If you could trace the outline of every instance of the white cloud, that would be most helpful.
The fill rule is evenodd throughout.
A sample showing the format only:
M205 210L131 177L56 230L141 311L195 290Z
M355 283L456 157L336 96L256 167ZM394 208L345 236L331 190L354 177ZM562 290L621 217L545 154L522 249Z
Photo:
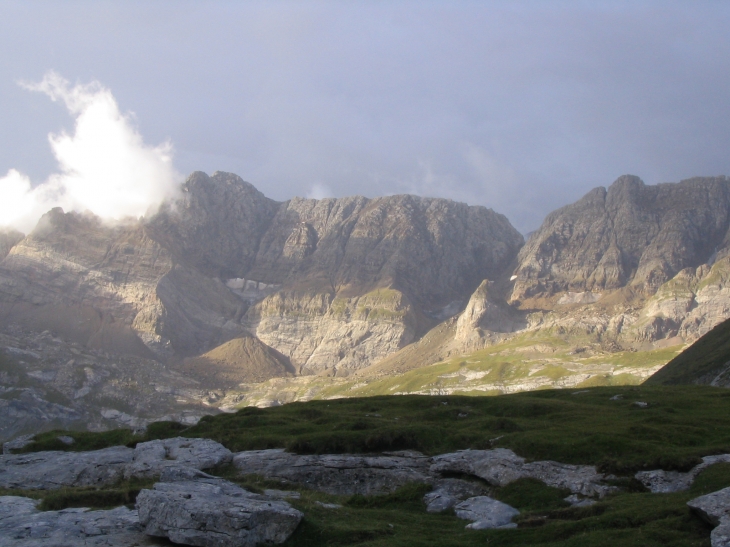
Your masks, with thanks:
M96 81L71 87L69 82L54 72L49 72L40 83L20 83L25 89L46 93L54 102L61 101L76 119L74 133L49 134L49 144L58 163L59 172L52 175L44 182L34 187L26 176L13 169L0 181L0 225L12 226L26 232L32 229L40 216L52 207L60 206L67 210L90 211L107 220L142 216L178 191L181 178L172 165L172 146L168 141L155 147L146 145L134 125L130 114L122 114L111 91Z
M325 184L315 183L307 194L306 198L313 199L317 199L317 200L326 198L331 197L334 195L331 189Z

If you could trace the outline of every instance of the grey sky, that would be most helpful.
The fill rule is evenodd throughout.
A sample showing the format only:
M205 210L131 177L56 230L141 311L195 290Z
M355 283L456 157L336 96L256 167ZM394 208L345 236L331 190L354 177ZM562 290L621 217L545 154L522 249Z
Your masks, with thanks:
M17 85L17 80L40 81L51 68L73 82L97 80L112 91L122 111L132 111L144 140L153 146L169 138L175 149L174 164L179 172L224 170L237 173L275 200L300 195L328 195L418 193L486 205L504 214L522 231L534 230L550 210L575 200L592 187L609 184L623 173L637 174L650 184L701 175L730 174L730 4L718 2L308 2L0 2L0 105L0 177L12 167L40 182L56 169L47 133L72 128L73 120L62 107Z

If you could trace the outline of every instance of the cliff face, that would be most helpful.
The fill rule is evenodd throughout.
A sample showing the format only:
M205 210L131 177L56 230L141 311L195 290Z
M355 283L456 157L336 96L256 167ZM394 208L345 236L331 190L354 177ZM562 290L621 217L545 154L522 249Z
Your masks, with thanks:
M534 233L519 254L515 285L510 298L514 301L539 296L551 296L561 292L600 292L630 285L646 294L652 294L681 270L707 263L715 253L722 255L727 253L730 212L730 185L725 177L689 179L676 184L645 185L638 177L622 176L607 189L597 187L577 202L551 213L538 231Z
M165 358L174 354L194 354L220 343L243 329L227 324L240 309L240 302L221 282L207 277L192 268L175 263L170 252L148 236L139 222L112 227L104 225L98 218L54 209L43 217L34 231L14 247L0 264L0 309L5 323L19 322L40 330L54 330L88 346L144 357Z
M90 215L51 210L30 235L0 233L0 333L27 344L14 350L40 355L49 348L43 330L53 331L52 340L66 340L94 350L110 376L95 387L102 398L113 392L124 404L103 411L132 416L133 390L117 390L116 355L133 356L140 371L150 362L167 365L154 372L154 388L196 407L260 404L324 396L453 390L499 392L596 382L641 381L682 344L693 341L730 315L730 182L723 177L646 187L637 177L622 177L607 189L597 188L577 202L552 213L526 243L503 216L490 210L445 200L404 196L313 200L296 198L279 204L234 175L193 173L184 186L183 197L149 219L109 225ZM82 374L60 360L29 374L59 391L53 371L63 366ZM409 375L400 388L389 380L367 392L373 379ZM154 397L150 396L144 417L150 420ZM73 397L85 388L75 385L64 397ZM637 350L650 357L635 360ZM434 362L446 372L433 373Z
M454 301L465 301L483 277L498 275L512 261L524 240L503 216L482 207L471 207L445 200L400 196L370 200L362 197L320 200L295 199L281 204L271 200L235 175L193 173L184 186L183 197L147 220L109 226L92 216L54 210L45 215L32 234L18 242L15 235L7 236L9 251L0 264L0 310L5 324L17 322L38 330L49 329L92 347L163 360L199 355L230 340L253 334L281 355L284 364L304 373L348 374L403 347L436 320L429 318ZM266 348L245 354L268 355ZM286 373L286 368L264 367Z

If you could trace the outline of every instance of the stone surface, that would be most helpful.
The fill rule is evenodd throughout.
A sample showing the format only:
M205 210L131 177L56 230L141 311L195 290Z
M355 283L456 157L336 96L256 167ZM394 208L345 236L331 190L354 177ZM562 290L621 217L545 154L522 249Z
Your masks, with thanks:
M142 490L137 498L139 520L148 535L168 538L175 543L206 547L242 547L284 542L295 530L303 515L286 502L251 493L231 483L218 479L201 479L193 481L156 483L152 490Z
M25 435L22 435L15 438L10 441L3 443L3 454L11 454L13 451L21 449L33 442L34 436L33 434L29 434Z
M494 486L503 486L521 478L534 478L542 481L549 486L566 489L574 493L590 497L597 496L601 497L612 490L612 487L602 484L603 476L592 466L569 465L551 461L541 461L526 463L524 458L518 456L509 449L498 448L493 450L467 450L435 456L429 471L433 473L465 473L481 478Z
M479 496L487 493L486 488L479 484L459 479L440 479L433 482L434 489L423 497L427 507L427 512L434 513L442 512L451 508L468 498Z
M112 447L90 452L68 452L54 451L4 455L0 456L0 486L6 488L39 489L45 490L67 486L96 486L112 484L123 478L126 467L132 462L134 450L126 447Z
M428 458L419 453L405 453L373 456L351 455L299 455L288 453L281 449L242 452L234 455L233 462L241 474L257 474L267 478L285 481L335 495L371 495L389 493L410 482L426 482L430 480L428 473Z
M727 488L690 500L687 505L709 523L716 526L730 515L730 488Z
M455 513L458 518L473 521L466 528L479 530L484 529L516 527L516 524L512 523L512 519L519 514L518 510L504 503L487 496L477 496L465 500L457 504L454 508Z
M727 488L690 500L687 504L691 509L707 522L715 527L711 533L711 543L712 547L727 547L730 543L730 488Z
M133 461L128 464L124 471L125 477L148 477L160 475L165 468L178 466L200 470L211 468L231 462L233 454L221 444L209 439L189 438L178 437L141 443L135 447Z
M150 546L156 543L143 532L138 519L137 512L124 507L101 511L92 511L82 508L75 508L56 511L38 511L36 507L37 501L28 498L9 496L1 496L0 501L0 544L4 547L74 547L82 545L88 547L119 547Z
M730 547L730 519L727 518L722 520L720 524L711 531L711 547Z
M635 478L640 481L643 485L653 493L668 493L687 490L694 481L698 474L709 466L719 463L730 463L730 454L723 454L703 457L702 462L693 468L688 472L683 472L659 470L641 471L636 473Z
M5 488L50 489L66 486L98 486L112 484L123 478L157 476L166 471L177 475L172 476L199 477L197 469L206 469L231 462L232 453L217 442L206 439L175 438L138 444L135 449L120 446L85 452L67 452L53 451L4 455L0 456L0 486Z
M726 237L730 220L730 185L725 177L689 179L678 184L661 184L647 187L637 176L621 176L607 189L597 187L576 203L566 206L548 215L540 229L534 233L520 253L512 299L520 299L559 292L603 291L632 284L653 292L683 269L705 264L716 251L726 252Z

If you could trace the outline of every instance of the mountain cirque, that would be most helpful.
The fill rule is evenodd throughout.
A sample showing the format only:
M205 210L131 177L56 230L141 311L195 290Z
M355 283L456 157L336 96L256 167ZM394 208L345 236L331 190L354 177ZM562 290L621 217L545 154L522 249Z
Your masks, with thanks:
M191 174L178 201L167 203L151 218L108 225L91 215L50 210L27 237L9 231L0 236L0 327L15 369L1 372L5 409L18 407L20 396L63 406L67 422L82 422L103 411L96 428L115 423L143 423L176 413L178 400L191 416L251 404L378 392L499 392L606 381L640 381L666 362L684 344L696 339L730 315L727 279L730 274L730 184L725 177L690 179L677 184L644 185L637 177L622 176L609 189L597 188L575 203L553 212L526 243L505 217L487 209L443 200L400 195L380 198L300 199L276 203L233 174ZM166 401L138 403L124 370L145 370L147 387ZM408 387L383 381L410 373ZM522 356L507 367L497 353ZM62 387L57 375L64 366L70 372ZM633 363L630 354L649 356ZM26 430L39 422L28 417ZM74 360L71 349L86 355Z

